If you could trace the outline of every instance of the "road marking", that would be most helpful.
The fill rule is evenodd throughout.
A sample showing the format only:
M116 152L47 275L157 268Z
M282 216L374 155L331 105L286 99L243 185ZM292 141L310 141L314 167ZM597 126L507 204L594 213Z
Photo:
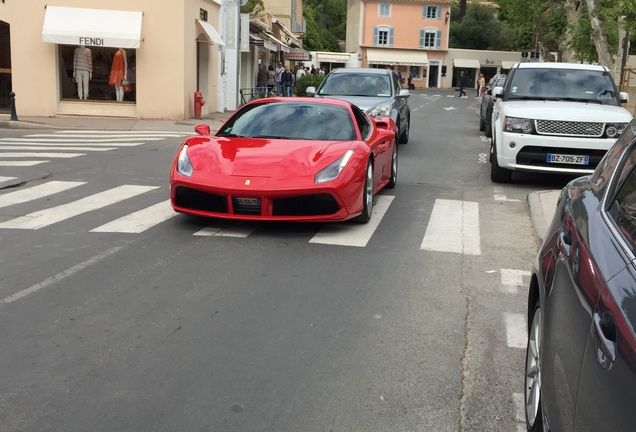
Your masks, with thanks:
M486 164L488 161L488 154L484 153L480 153L478 156L478 163L481 163Z
M17 177L6 177L0 176L0 183L12 180L16 178Z
M459 253L470 255L481 255L479 220L479 208L476 202L436 199L420 250L426 250Z
M503 188L498 187L494 187L496 188L493 188L494 194L494 198L496 201L515 202L520 202L520 200L518 199L508 199L506 195L502 193L504 192Z
M7 167L20 167L33 166L49 162L51 162L47 160L43 160L39 161L0 161L0 166Z
M160 188L157 186L147 186L123 185L73 202L36 212L1 223L0 228L19 229L31 229L36 230L90 211L96 210L155 189Z
M19 204L51 195L85 184L86 182L51 181L43 184L19 190L2 195L0 195L0 208L7 207L13 205Z
M46 287L70 276L100 261L122 249L122 247L114 247L109 249L103 253L95 256L83 262L53 276L39 283L18 292L1 300L0 303L8 304L40 290Z
M366 224L362 224L356 225L348 223L343 223L325 224L321 230L309 241L309 243L361 247L365 247L382 220L395 196L382 195L375 197L376 203L373 208L371 220Z
M513 397L515 408L516 419L518 423L525 423L525 406L524 395L521 393L513 393Z
M134 137L96 138L89 139L83 138L78 139L66 138L39 138L35 141L31 138L0 138L0 142L5 143L3 142L19 143L23 142L32 143L36 141L40 143L48 142L51 143L63 143L65 144L74 142L91 143L89 144L100 143L111 143L111 145L120 142L124 142L137 141L142 138L148 141L156 141L163 140L163 137L149 138L136 136Z
M193 236L210 236L223 237L246 238L256 230L257 225L253 223L247 223L238 221L233 223L226 221L219 220L214 224L194 233Z
M515 313L504 313L507 341L508 346L512 348L520 348L525 349L527 345L527 333L526 322L523 314Z
M72 158L87 155L82 153L49 153L27 152L9 152L7 153L0 153L0 158L29 158L34 157L57 158Z
M177 215L170 203L170 199L127 215L103 225L90 231L91 232L108 232L131 233L140 233Z
M84 151L108 151L117 149L117 147L74 147L42 146L38 146L12 145L0 145L0 150L23 150L36 151L49 150ZM2 154L0 152L0 157Z
M26 144L34 146L48 146L56 148L60 146L72 147L89 146L93 147L100 146L98 147L105 146L128 147L139 146L145 144L144 142L87 142L83 141L77 142L70 142L66 141L62 142L54 142L32 141L28 142L12 141L0 141L0 145L24 145Z
M503 292L515 294L517 293L519 287L524 287L523 276L531 276L529 271L510 269L505 269L501 268L501 291Z
M457 109L458 108L456 108L452 106L450 107L444 107L445 110L449 111Z

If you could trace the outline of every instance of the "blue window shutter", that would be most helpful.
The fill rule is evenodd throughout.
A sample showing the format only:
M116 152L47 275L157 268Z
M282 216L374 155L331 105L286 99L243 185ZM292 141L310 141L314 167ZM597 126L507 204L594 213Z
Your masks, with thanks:
M423 29L421 29L420 32L420 36L419 45L420 47L424 47L425 34L425 30Z
M441 7L437 7L436 14L437 19L441 21L442 15Z
M394 42L394 29L392 28L390 28L389 33L389 46L393 46Z
M426 14L427 8L427 6L423 6L422 14L422 18L426 19L427 18Z
M373 32L373 42L372 40L373 45L377 45L378 43L378 38L379 30L377 26L375 26Z
M436 48L440 48L441 46L442 32L441 30L437 30L436 39Z

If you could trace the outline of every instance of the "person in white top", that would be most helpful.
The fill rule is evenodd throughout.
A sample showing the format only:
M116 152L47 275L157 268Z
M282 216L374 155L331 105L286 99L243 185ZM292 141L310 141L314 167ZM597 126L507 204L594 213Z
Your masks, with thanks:
M296 74L296 81L297 83L299 79L306 74L305 71L304 67L300 66L297 71Z
M92 79L92 55L91 50L83 45L78 46L74 51L73 70L73 78L77 81L78 95L79 99L88 100L89 86L89 80Z

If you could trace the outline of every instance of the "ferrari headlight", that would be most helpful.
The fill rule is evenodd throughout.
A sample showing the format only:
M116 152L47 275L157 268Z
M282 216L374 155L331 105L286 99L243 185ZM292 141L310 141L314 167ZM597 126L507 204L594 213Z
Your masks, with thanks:
M192 175L193 171L193 167L191 163L187 153L188 145L184 145L180 151L177 163L177 172L182 175L188 177Z
M368 113L371 117L386 116L390 115L391 111L391 104L384 104L373 108L368 111Z
M350 159L353 154L353 150L347 150L343 156L329 165L318 173L315 177L315 183L321 183L329 181L335 179L342 171Z
M534 129L533 120L524 118L506 117L504 125L504 132L523 133L530 134L534 133Z

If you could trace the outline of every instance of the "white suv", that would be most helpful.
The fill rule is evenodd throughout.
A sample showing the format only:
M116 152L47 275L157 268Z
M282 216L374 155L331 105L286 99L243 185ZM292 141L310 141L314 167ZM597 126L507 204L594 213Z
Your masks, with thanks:
M590 174L633 117L621 104L627 102L628 93L618 92L609 70L605 66L564 63L517 63L510 70L504 87L496 87L492 92L496 97L492 118L492 132L490 153L491 181L501 183L510 182L512 171L545 172L571 174Z

